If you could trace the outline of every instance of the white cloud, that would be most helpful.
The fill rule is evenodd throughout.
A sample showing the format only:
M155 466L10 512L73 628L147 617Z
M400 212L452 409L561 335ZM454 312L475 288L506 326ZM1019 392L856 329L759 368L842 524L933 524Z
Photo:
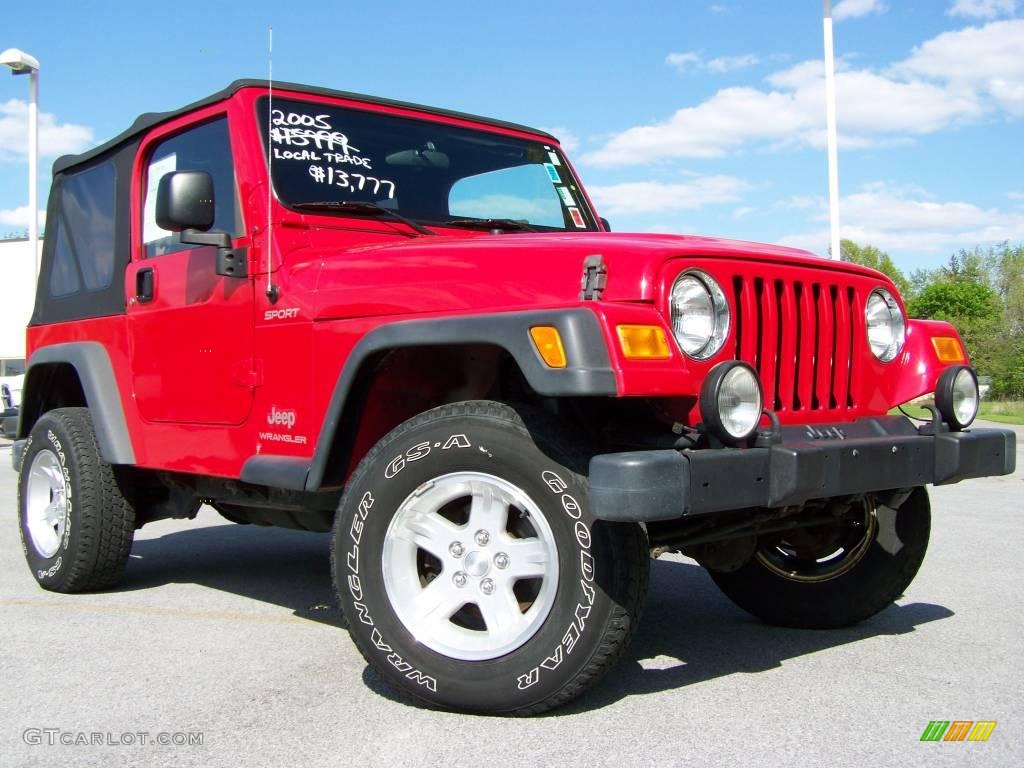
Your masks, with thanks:
M868 184L857 192L840 199L841 235L862 244L870 244L894 253L943 253L959 247L999 243L1004 240L1017 241L1024 239L1024 212L985 208L963 201L936 201L928 198L922 190L900 187L883 183ZM826 226L814 230L788 236L780 240L779 244L804 248L825 255L829 238ZM826 220L826 213L822 212L812 217L816 220Z
M825 210L827 203L824 197L808 195L799 195L791 197L787 200L781 201L777 204L780 207L789 209L806 210L814 208Z
M730 11L730 9L728 6L721 4L712 4L708 9L713 13L726 13Z
M951 95L966 94L988 97L997 105L1015 115L1024 115L1024 25L1024 19L993 22L981 27L968 27L958 31L943 33L915 48L908 59L892 68L894 74L941 82Z
M840 0L833 9L833 19L837 22L853 18L857 18L872 14L880 14L885 13L888 9L886 4L880 0Z
M610 215L635 214L675 211L700 208L707 205L737 202L750 187L749 183L740 178L724 175L715 175L696 178L685 183L643 182L620 183L616 185L589 187L590 195L599 208Z
M93 142L93 133L91 128L67 123L58 123L54 114L40 111L38 120L39 130L39 150L41 156L49 157L80 152ZM27 156L28 105L26 101L12 99L0 104L0 161L21 161Z
M543 223L551 219L551 198L531 198L502 194L489 194L476 199L453 200L450 207L451 215L486 218L496 216L495 211L499 211L502 217Z
M1016 12L1017 0L956 0L946 14L950 16L956 16L987 19L992 19L1002 15L1011 16Z
M594 165L624 165L645 163L667 158L721 156L747 143L762 142L801 143L819 147L825 144L824 79L821 62L806 62L769 78L778 88L768 91L745 86L723 89L698 106L681 109L665 122L631 128L613 137L602 147L583 158ZM866 70L838 72L836 85L839 92L838 117L843 148L857 148L897 138L902 134L927 134L939 130L955 120L977 117L982 109L969 94L954 95L931 83L896 81Z
M854 67L841 60L837 75L838 117L841 146L846 149L902 143L915 136L927 134L1003 111L1014 117L1024 114L1024 20L1007 20L941 34L914 49L909 57L883 71ZM605 166L639 164L684 157L718 157L747 145L768 145L774 149L790 144L823 146L825 137L823 62L806 61L768 76L766 88L746 86L722 89L701 103L680 109L663 121L631 127L613 136L601 147L583 157L586 162ZM677 54L676 66L703 61L693 52Z
M741 219L757 211L757 208L753 207L739 207L733 211L732 216L735 219Z
M723 73L748 67L759 63L759 58L753 54L741 54L743 55L717 57L708 61L706 65L708 71L715 73Z
M716 74L722 74L751 66L760 62L759 57L751 53L732 56L721 56L706 60L699 52L671 52L666 56L665 63L675 68L681 73L691 72L701 70Z
M665 63L676 68L681 72L685 72L692 67L697 68L701 65L702 59L701 55L696 52L671 52L666 56Z
M14 209L0 209L0 225L7 227L25 228L29 227L30 212L28 204ZM39 218L39 226L41 230L45 222L45 210L41 208L38 212Z

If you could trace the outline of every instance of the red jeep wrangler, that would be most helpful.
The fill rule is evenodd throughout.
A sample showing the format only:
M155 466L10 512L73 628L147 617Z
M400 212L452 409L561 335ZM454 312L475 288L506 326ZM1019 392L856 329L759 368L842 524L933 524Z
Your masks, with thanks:
M610 233L555 138L527 127L432 108L303 86L243 81L175 112L142 115L126 132L90 152L56 161L15 454L24 554L41 587L63 592L109 588L123 572L136 528L160 518L192 518L204 502L233 522L332 531L333 581L353 639L368 661L390 682L426 703L480 712L537 713L573 699L609 670L635 630L647 584L650 551L679 550L700 562L730 599L767 622L796 627L841 627L874 615L902 594L923 561L931 524L926 484L1010 473L1016 456L1012 431L969 429L978 405L977 383L956 330L944 323L909 321L892 282L878 272L781 248L715 239ZM919 426L889 409L934 392L933 419Z

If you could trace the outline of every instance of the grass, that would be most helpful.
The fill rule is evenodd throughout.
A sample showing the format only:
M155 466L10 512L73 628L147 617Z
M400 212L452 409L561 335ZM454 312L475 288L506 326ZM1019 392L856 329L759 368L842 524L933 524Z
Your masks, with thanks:
M1024 425L1024 401L987 401L983 400L981 404L978 418L997 422L1018 425ZM922 419L930 419L930 413L925 409L919 406L903 406L903 412L912 417ZM890 412L896 414L901 413L897 408Z
M979 418L1009 424L1024 425L1024 401L982 401L980 409Z

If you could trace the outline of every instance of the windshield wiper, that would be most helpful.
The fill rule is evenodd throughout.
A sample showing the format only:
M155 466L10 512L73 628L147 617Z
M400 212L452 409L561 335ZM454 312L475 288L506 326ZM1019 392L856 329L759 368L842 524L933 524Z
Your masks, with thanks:
M315 201L294 203L292 207L305 210L327 210L340 211L389 219L403 223L417 232L424 235L435 235L439 234L423 226L411 219L400 214L395 211L372 202L358 201Z
M446 220L443 224L447 226L488 229L506 229L511 230L536 232L537 230L526 221L503 218L475 219L474 218L456 218Z

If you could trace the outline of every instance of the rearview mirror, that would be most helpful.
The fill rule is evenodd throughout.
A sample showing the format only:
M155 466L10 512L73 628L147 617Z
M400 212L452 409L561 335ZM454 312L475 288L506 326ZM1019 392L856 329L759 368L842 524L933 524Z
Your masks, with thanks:
M388 165L394 166L417 167L428 167L440 169L447 169L450 165L450 160L447 154L427 146L429 148L404 150L392 153L386 156L385 160Z
M219 231L209 232L214 223L215 208L212 176L204 171L176 171L167 174L161 178L158 186L155 217L158 226L165 230L180 233L179 242L186 244L217 247L215 267L216 274L228 277L247 277L246 248L232 249L231 234Z
M164 230L179 232L186 229L205 231L213 227L215 210L213 184L210 174L204 171L175 171L165 175L159 180L155 214L157 225Z

